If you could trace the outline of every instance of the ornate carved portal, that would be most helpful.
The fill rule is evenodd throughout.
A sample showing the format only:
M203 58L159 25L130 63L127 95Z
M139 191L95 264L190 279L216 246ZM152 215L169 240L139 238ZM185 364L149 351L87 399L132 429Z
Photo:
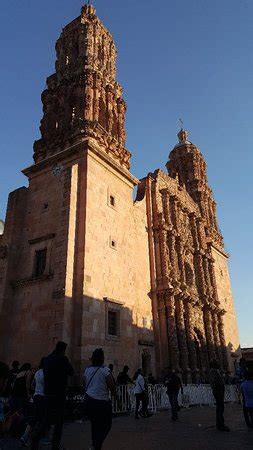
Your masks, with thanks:
M167 166L169 175L159 170L149 176L149 187L151 184L152 210L148 219L149 225L152 229L154 239L156 274L155 284L157 297L161 299L159 305L159 314L162 355L161 367L171 366L182 374L184 381L189 382L208 382L208 374L209 364L212 359L217 359L224 370L228 370L227 354L224 335L223 318L224 312L219 304L211 250L213 245L224 252L223 241L217 226L215 202L212 197L212 192L208 185L206 173L206 164L199 150L188 139L188 134L182 130L179 134L179 143L172 151Z

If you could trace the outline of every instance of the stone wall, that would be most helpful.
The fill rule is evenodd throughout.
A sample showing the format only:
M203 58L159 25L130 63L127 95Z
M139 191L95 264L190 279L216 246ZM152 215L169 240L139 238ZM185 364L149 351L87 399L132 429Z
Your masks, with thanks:
M86 361L94 347L100 345L105 349L106 361L114 363L118 370L126 363L133 371L142 365L141 357L144 350L146 355L150 354L152 359L151 364L154 373L155 363L153 340L151 301L148 295L150 288L148 244L146 226L146 215L145 200L133 203L133 188L136 181L131 175L125 176L100 158L93 152L89 152L88 158L87 181L86 238L85 250L84 283L82 353L82 359ZM119 311L120 317L120 331L118 337L108 336L106 316L108 308ZM110 204L113 196L114 205Z
M228 267L228 259L226 255L222 253L218 250L212 247L212 255L214 259L214 266L217 289L218 298L221 306L226 312L223 317L225 338L228 351L230 369L233 374L234 368L234 360L231 356L231 354L236 353L240 356L240 345L236 315L233 300L230 277Z

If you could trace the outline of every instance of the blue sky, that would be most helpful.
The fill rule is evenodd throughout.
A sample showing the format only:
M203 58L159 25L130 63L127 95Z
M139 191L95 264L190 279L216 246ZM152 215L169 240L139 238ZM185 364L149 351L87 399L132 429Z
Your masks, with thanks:
M253 314L252 289L250 283L252 279L252 222L253 218L252 197L253 135L252 129L253 111L253 39L252 34L253 0L213 0L209 2L201 0L156 1L152 0L96 0L95 5L99 16L114 36L118 50L118 79L123 86L128 107L127 120L128 148L133 152L132 171L139 178L159 167L164 168L169 152L177 141L176 135L179 128L179 117L183 118L186 127L190 133L190 140L199 146L207 162L209 181L218 204L218 215L220 227L225 237L226 248L230 254L230 271L242 346L253 346L252 319ZM81 0L10 0L1 5L0 45L1 49L0 95L1 100L0 117L1 130L0 201L0 217L4 218L8 192L26 183L25 177L19 172L32 163L32 142L39 137L39 124L42 114L40 95L45 85L46 77L54 72L54 45L62 27L78 15L82 4Z

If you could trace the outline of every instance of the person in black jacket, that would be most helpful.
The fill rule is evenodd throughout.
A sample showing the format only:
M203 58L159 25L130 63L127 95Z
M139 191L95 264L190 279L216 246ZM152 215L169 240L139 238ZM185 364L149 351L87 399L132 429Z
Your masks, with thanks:
M165 385L171 406L172 420L178 420L178 408L179 410L178 401L178 395L181 388L181 392L183 395L183 389L181 381L178 375L169 367L167 369L167 373L164 379L164 385Z
M122 385L133 384L133 380L130 378L128 374L129 368L126 364L123 368L122 372L119 373L117 377L117 383L118 385Z
M52 450L58 450L60 447L64 416L64 408L66 396L66 392L69 376L73 376L74 372L72 367L68 359L65 355L67 344L61 341L57 343L54 351L44 359L43 365L44 379L44 390L46 401L48 416L50 422L54 423L54 430L52 442Z
M210 361L210 371L209 375L210 379L210 383L213 395L216 401L216 426L219 431L230 431L229 427L226 426L224 422L224 404L225 388L225 384L223 376L221 371L220 371L218 362L215 360Z

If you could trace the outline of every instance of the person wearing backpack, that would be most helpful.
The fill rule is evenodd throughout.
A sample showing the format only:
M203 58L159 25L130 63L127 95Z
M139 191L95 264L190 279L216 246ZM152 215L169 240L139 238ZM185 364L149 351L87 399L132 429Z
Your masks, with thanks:
M109 397L109 392L116 396L115 383L109 368L104 366L104 353L102 349L98 347L92 354L92 365L85 370L84 376L85 398L85 407L88 418L91 423L92 445L91 449L97 450L101 450L103 443L111 428L112 424L112 406Z

